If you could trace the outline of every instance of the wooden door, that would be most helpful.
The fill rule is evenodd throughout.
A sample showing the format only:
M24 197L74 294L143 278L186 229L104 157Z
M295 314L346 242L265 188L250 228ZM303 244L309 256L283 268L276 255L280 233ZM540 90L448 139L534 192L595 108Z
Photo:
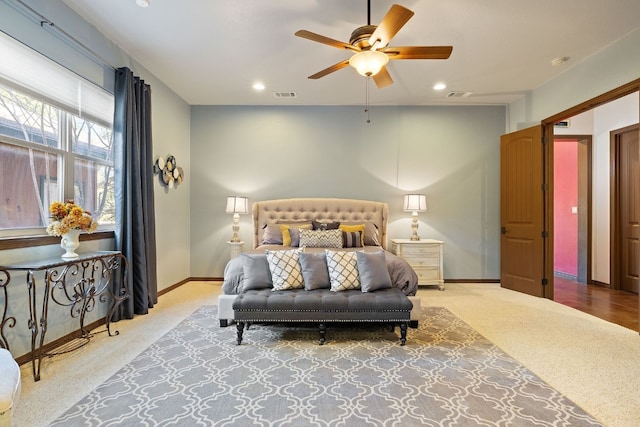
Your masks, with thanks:
M544 229L544 144L542 144L542 126L537 126L501 136L501 287L541 297L545 297L544 280L544 257L545 243L543 235Z
M614 238L614 252L612 256L613 288L638 293L640 277L640 148L638 132L639 126L635 125L612 132L612 142L614 146L615 171L613 180L617 188L614 191Z

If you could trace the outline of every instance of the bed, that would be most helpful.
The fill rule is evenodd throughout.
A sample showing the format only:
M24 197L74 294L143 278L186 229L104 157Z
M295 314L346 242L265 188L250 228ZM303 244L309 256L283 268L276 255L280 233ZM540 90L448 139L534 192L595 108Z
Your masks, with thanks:
M411 323L417 322L420 309L420 299L416 295L418 288L418 277L409 264L403 259L387 251L387 239L388 205L382 202L352 199L326 198L292 198L254 202L252 210L253 232L253 247L244 254L263 254L267 251L290 250L309 242L305 237L314 233L301 230L333 228L339 223L343 238L343 247L339 248L334 246L330 248L304 245L304 252L323 252L327 249L339 251L383 251L387 267L393 286L401 290L413 303L414 307L411 313ZM243 256L239 256L229 260L224 272L223 294L218 298L220 326L227 326L229 321L234 319L232 304L236 295L242 292L244 283ZM284 232L283 227L289 229Z

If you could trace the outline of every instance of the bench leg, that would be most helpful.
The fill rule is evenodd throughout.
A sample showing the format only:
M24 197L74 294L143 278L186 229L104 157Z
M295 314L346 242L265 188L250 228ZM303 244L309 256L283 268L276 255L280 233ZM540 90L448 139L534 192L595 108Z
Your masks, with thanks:
M408 322L402 322L400 323L401 337L401 346L404 346L406 342L406 341Z
M419 325L418 320L410 320L409 323L409 327L413 329L417 329Z
M319 326L319 332L320 336L319 341L319 345L323 345L325 343L326 339L326 324L324 323L320 323Z
M219 320L220 324L220 327L227 327L228 325L228 319L221 319Z
M244 326L244 322L238 322L236 323L237 329L237 345L240 345L242 341L243 335Z

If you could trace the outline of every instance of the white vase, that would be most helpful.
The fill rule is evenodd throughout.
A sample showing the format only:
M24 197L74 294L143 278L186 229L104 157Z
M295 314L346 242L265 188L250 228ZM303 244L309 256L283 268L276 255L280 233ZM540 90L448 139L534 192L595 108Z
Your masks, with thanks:
M62 258L75 258L79 256L75 251L79 246L80 244L79 240L80 230L76 229L70 229L67 233L62 235L61 243L60 245L66 252L62 256Z

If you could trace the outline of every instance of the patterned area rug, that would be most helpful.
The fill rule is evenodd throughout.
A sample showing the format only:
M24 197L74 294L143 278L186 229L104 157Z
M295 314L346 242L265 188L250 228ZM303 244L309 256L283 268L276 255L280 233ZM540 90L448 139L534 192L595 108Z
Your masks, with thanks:
M328 327L326 344L319 347L317 329L312 326L272 325L253 325L245 333L242 346L235 346L236 327L219 328L215 306L203 306L55 421L52 426L163 426L167 425L190 426L459 426L600 426L602 425L444 308L424 307L419 329L409 329L407 346L400 346L397 334L382 326L358 324Z

